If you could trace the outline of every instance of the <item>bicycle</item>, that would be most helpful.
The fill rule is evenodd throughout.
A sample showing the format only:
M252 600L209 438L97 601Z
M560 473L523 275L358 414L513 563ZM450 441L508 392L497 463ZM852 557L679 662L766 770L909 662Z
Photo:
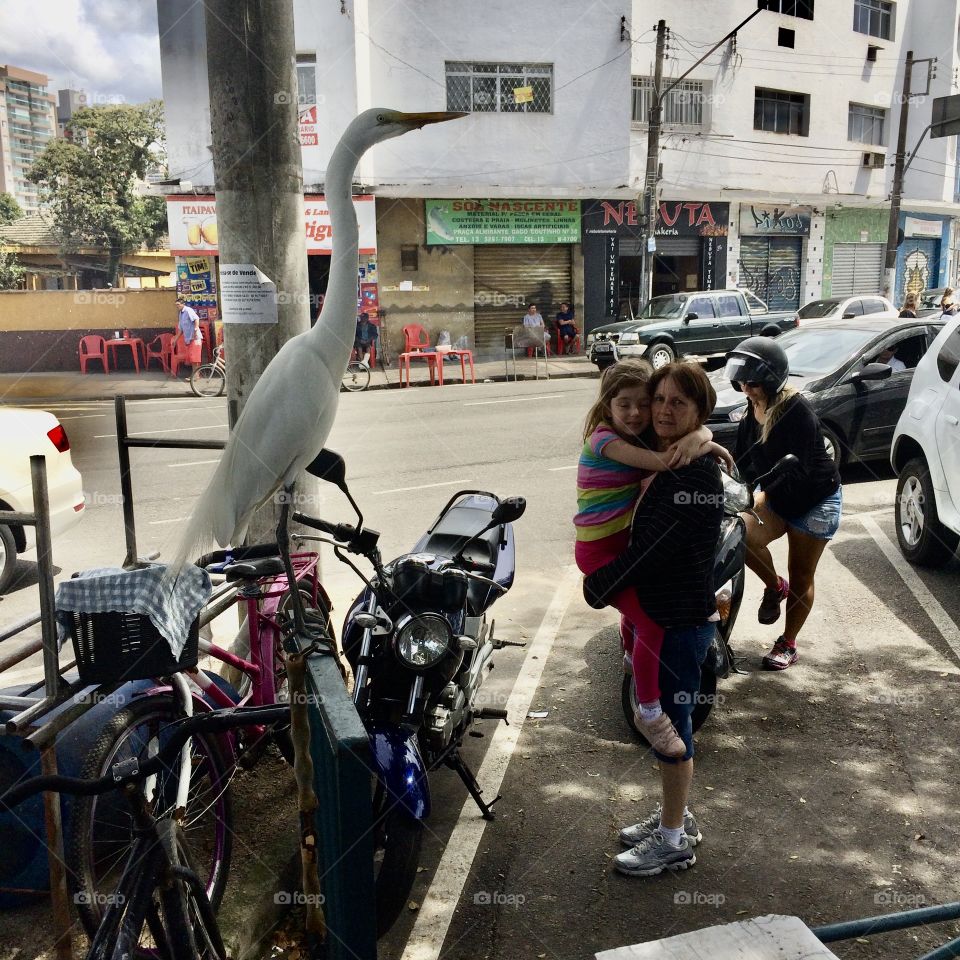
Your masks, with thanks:
M371 375L369 367L364 363L358 360L351 360L347 365L342 381L342 389L351 392L357 392L365 390L369 386Z
M201 365L194 369L190 377L190 386L193 393L199 397L218 397L222 395L225 387L225 364L223 348L223 344L219 344L215 349L212 362Z
M292 596L277 543L210 552L196 563L216 573L225 571L228 582L237 583L237 600L246 605L246 617L229 651L207 640L199 640L199 653L231 667L239 677L236 686L195 667L138 697L111 718L92 747L80 772L83 779L99 778L116 763L148 756L171 724L194 711L285 703L289 698L282 642L292 616ZM232 854L233 819L229 785L239 763L251 768L272 739L287 762L293 763L293 748L287 727L268 731L254 723L238 734L219 737L199 733L192 741L191 763L196 769L188 792L176 801L183 809L184 828L190 835L211 904L217 910L227 882ZM75 827L66 855L82 923L92 937L102 919L104 906L120 879L119 870L130 845L135 826L125 805L117 803L115 797L80 799L74 814ZM319 554L308 552L290 556L299 592L325 629L329 629L331 603L316 575Z
M197 737L210 737L252 724L268 726L290 720L289 705L254 706L201 714L178 721L164 731L164 744L142 764L135 758L115 762L98 778L51 776L33 777L7 791L0 799L0 810L9 810L36 793L48 791L86 797L124 792L136 829L133 844L129 847L120 880L113 894L104 900L106 908L92 938L87 960L119 959L146 955L168 960L226 960L226 952L212 905L183 830L181 811L170 806L158 814L150 808L170 785L178 795L184 791L184 776L189 781L190 769L184 758L189 752L188 742ZM167 777L175 768L179 770L172 785Z

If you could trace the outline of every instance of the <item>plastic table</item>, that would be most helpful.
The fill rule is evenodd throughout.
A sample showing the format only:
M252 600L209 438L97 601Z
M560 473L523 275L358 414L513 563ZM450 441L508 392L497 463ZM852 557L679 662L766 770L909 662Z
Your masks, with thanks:
M461 364L461 372L462 382L466 384L466 363L469 362L471 374L471 382L476 384L474 363L472 351L467 349L451 349L449 350L438 351L438 355L442 357L455 357L459 359ZM443 365L440 364L441 370Z
M117 370L117 363L116 352L119 347L126 347L130 349L134 367L138 374L140 371L140 361L143 360L144 367L146 370L146 351L144 341L139 338L130 337L105 340L105 346L108 354L112 355L112 361L114 369Z
M433 352L429 353L421 351L402 352L398 357L398 365L401 386L406 387L410 385L410 366L411 358L427 360L431 385L435 385L435 370L436 372L436 385L443 386L443 361L438 359L441 355ZM404 382L404 372L406 372L406 382Z

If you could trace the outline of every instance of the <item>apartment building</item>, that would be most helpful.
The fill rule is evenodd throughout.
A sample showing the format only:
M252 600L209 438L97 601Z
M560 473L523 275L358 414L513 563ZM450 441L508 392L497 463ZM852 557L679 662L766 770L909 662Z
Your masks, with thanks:
M47 91L48 79L46 75L10 65L0 66L0 191L12 194L26 213L36 212L38 205L37 187L26 180L26 174L30 166L56 132L55 97Z

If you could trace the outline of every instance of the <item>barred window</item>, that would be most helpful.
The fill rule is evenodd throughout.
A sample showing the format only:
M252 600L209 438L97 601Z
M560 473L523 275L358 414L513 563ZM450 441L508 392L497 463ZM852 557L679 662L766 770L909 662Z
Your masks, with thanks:
M317 103L316 88L316 54L301 54L296 56L296 65L298 106L301 111L305 108Z
M893 40L894 15L895 5L889 0L854 0L854 18L853 29L858 32L886 40Z
M814 19L814 0L759 0L759 8L791 16L812 20Z
M480 112L517 112L550 113L552 109L553 66L549 64L532 64L473 62L446 62L447 109L453 111Z
M703 81L689 80L682 81L669 91L663 102L662 124L692 127L702 127L704 123L707 84ZM650 108L654 99L652 78L634 76L632 94L632 122L638 124L647 124ZM664 81L665 86L670 81Z
M809 136L809 95L757 87L755 91L754 129L777 133Z
M885 145L885 127L887 113L886 109L873 107L861 104L850 103L848 119L848 140L857 142L880 146Z

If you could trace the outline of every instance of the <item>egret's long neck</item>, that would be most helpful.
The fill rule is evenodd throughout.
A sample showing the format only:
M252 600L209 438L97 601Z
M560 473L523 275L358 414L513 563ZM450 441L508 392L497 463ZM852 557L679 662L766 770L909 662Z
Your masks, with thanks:
M359 239L357 221L352 199L352 179L360 156L341 140L333 152L326 174L325 194L330 216L333 244L332 259L323 309L320 318L310 332L310 340L329 359L342 358L344 365L355 338Z

